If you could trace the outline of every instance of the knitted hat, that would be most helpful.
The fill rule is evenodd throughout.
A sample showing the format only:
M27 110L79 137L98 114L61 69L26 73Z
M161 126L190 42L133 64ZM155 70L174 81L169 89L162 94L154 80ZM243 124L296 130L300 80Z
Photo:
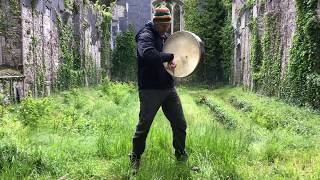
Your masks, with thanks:
M153 20L154 23L171 23L171 15L170 11L167 7L163 6L159 7L158 7L154 9L154 13Z

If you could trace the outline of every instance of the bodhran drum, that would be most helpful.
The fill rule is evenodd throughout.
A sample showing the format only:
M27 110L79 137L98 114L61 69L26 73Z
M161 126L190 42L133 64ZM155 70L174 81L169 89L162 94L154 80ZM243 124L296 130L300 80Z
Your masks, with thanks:
M180 31L174 33L169 37L165 43L163 50L163 52L167 53L171 53L174 54L174 58L177 64L177 65L173 72L168 66L168 63L164 63L165 68L169 74L170 74L175 77L186 77L192 74L200 62L204 53L204 49L203 44L201 40L198 36L193 33L186 31Z

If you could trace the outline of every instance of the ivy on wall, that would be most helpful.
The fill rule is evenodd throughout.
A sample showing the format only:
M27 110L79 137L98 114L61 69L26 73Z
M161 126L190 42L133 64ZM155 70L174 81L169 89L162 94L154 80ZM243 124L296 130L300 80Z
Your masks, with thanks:
M45 79L44 70L44 66L37 66L36 73L37 73L35 82L37 90L37 96L44 96L46 92L45 89Z
M91 55L83 55L84 50L80 48L82 38L74 32L73 24L69 22L62 22L60 17L63 13L61 12L57 14L58 18L57 23L59 34L58 39L59 37L60 62L57 74L57 82L52 82L54 86L52 90L64 90L88 84L96 84L100 78L100 73L101 69L97 67L96 59L92 59ZM43 48L42 43L43 37L35 36L34 31L28 30L28 34L31 33L31 43L29 44L27 57L30 61L33 56L35 61L30 65L26 65L32 69L34 82L30 83L30 92L35 96L42 96L46 95L46 67L48 66L43 58L43 54L37 51L38 48ZM102 69L107 67L103 64L110 64L111 54L111 50L109 42L110 38L110 27L111 17L110 8L105 5L101 5L99 0L93 5L89 0L83 0L84 5L83 8L93 8L94 14L98 15L96 27L98 29L98 33L101 33L102 37L98 36L98 40L102 43L101 52ZM21 5L20 1L14 0L6 0L8 7L1 7L0 12L0 36L3 36L7 39L19 40L21 35L15 31L17 25L21 24ZM64 4L70 14L74 14L79 13L77 8L82 1L70 0L64 0ZM34 10L39 0L31 0L32 17L41 19L41 12ZM14 48L12 48L16 43L9 43L5 50L9 54L14 54ZM32 28L36 28L38 24L33 23ZM15 60L14 55L12 60Z
M73 10L74 2L76 0L64 0L64 4L66 8L67 9L72 11Z
M80 43L81 37L75 34L73 28L70 24L64 24L60 19L58 20L59 34L59 43L62 54L62 61L59 67L58 74L58 78L57 89L63 90L86 85L93 85L99 83L101 74L101 70L106 77L107 75L106 70L110 61L111 57L111 50L109 42L110 38L110 27L111 17L110 8L105 5L100 4L100 1L96 1L93 7L98 12L102 15L102 22L98 21L96 25L97 27L101 25L102 37L101 57L101 61L102 71L98 66L97 68L96 60L92 58L90 54L86 54L84 50L81 50ZM73 10L74 4L74 0L65 0L65 4L69 10ZM81 28L88 26L87 22L82 22ZM88 46L83 48L89 48Z
M57 85L59 90L65 90L70 89L70 88L79 86L84 85L84 70L80 70L81 65L76 63L79 63L79 61L76 61L76 57L80 56L73 46L69 46L75 44L74 41L73 29L72 28L69 24L63 24L63 23L60 18L59 20L58 18L59 36L59 44L62 54L62 61L59 66L58 73L58 81Z
M249 28L251 33L250 52L250 62L252 74L253 82L253 88L256 92L261 85L259 85L259 83L261 80L260 71L262 63L263 56L262 49L262 45L261 40L258 33L258 28L257 19L255 18L253 18L249 24Z
M103 19L101 23L102 37L101 52L101 56L102 78L110 78L111 70L111 62L112 54L110 41L111 35L110 28L111 30L111 24L112 16L110 7L107 7L107 5L111 5L113 1L114 0L110 1L103 0L101 1L97 0L95 4L95 9L96 7L97 11L101 12L103 16Z
M20 2L16 0L9 0L9 4L11 12L14 16L19 16L20 12L21 12L20 9L20 4L19 6Z
M290 59L282 89L282 97L296 104L301 105L308 105L320 109L320 38L320 22L316 15L317 0L296 0L296 8L297 12L296 25L296 33L294 39L293 45L290 52Z
M6 7L1 7L0 12L0 35L3 36L8 39L20 39L21 37L14 31L10 31L9 29L15 27L13 26L19 25L19 23L18 19L20 16L21 10L19 1L15 0L9 0L8 2L8 6ZM7 47L7 51L11 51L12 50ZM7 9L7 11L4 10Z
M288 66L284 69L285 73L284 77L281 77L281 65L282 49L280 45L280 16L276 13L267 13L264 17L264 32L262 38L258 36L257 19L252 19L249 25L251 34L250 49L250 60L253 78L253 82L254 90L258 91L266 95L278 96L288 101L298 105L307 105L317 109L320 109L320 63L319 59L320 55L320 22L316 14L317 0L295 0L297 13L296 18L296 30L292 46L290 50L290 54Z
M21 29L20 14L21 11L20 6L20 1L14 0L7 0L6 2L2 2L0 6L0 36L2 36L5 40L5 45L2 50L5 55L4 56L6 60L7 61L1 62L1 63L7 67L14 68L18 70L19 71L21 66L18 66L22 63L21 62L20 54L17 54L15 50L17 48L16 45L21 43L21 33L18 31Z
M6 27L6 18L2 10L0 12L0 36L4 36Z
M45 76L44 71L45 67L44 62L40 63L38 62L34 62L35 64L35 72L34 77L35 75L35 81L33 86L34 90L34 93L33 93L36 97L39 96L44 96L46 92L45 89ZM29 49L35 58L38 54L39 57L39 53L37 52L37 48L39 48L39 43L40 45L41 40L39 37L33 36L31 38L31 43Z
M280 17L278 13L270 13L265 15L264 20L264 25L265 31L262 38L262 63L260 71L258 76L258 83L261 87L261 91L265 94L270 96L274 96L279 94L280 86L281 64L281 55L282 57L280 43L281 42L280 35Z

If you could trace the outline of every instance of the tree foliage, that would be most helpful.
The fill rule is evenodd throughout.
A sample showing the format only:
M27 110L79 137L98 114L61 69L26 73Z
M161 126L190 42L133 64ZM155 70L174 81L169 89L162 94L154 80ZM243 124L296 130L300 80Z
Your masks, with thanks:
M186 0L185 3L185 15L186 29L198 35L204 42L205 50L204 62L200 65L198 70L195 75L195 79L203 81L210 83L223 82L228 82L229 80L232 52L233 36L233 32L232 27L228 23L227 8L231 8L231 6L225 6L224 3L231 3L228 1L224 2L220 0L206 0L202 1L198 0Z
M127 30L119 34L116 39L116 45L112 55L112 63L111 76L113 80L130 81L135 81L137 76L136 77L137 72L136 57L136 46L134 29L131 25Z

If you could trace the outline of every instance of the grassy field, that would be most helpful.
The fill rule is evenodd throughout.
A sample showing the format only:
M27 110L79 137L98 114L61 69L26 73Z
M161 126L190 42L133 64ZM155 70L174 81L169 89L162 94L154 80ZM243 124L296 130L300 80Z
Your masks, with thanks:
M179 87L178 91L180 95L188 125L187 134L187 150L190 156L188 164L176 164L173 153L171 127L160 109L157 114L148 137L146 151L143 156L141 169L135 177L131 176L127 154L131 151L131 140L138 119L139 103L137 91L134 85L117 83L107 83L98 87L87 89L74 89L67 92L63 92L48 98L36 99L28 98L20 104L7 107L1 107L0 116L0 179L100 179L245 179L320 179L320 113L309 109L294 107L284 103L279 100L265 97L244 91L240 88L227 88L211 89L199 87ZM200 166L200 172L190 172L192 166Z

